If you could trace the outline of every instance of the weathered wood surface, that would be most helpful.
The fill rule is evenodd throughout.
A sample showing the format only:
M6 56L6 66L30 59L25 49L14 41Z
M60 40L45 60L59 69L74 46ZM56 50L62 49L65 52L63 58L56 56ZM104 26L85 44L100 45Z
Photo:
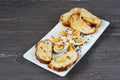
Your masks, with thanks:
M51 1L24 0L20 1L21 0L13 0L9 1L5 0L6 1L2 0L1 2L0 0L0 80L120 80L120 7L119 2L120 4L120 0L93 0L79 1L81 2L75 1L67 1L69 2L63 1L55 1L49 2ZM109 26L95 44L82 59L68 74L68 75L62 78L41 68L26 60L22 57L25 52L30 48L39 40L58 23L59 15L61 15L61 13L65 12L74 7L84 7L86 8L96 15L102 18L111 22L110 26Z

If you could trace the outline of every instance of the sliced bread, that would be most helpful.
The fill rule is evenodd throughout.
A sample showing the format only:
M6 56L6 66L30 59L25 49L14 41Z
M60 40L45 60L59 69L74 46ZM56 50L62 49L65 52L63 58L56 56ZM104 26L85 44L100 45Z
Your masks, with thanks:
M46 39L47 40L43 40L39 41L36 45L36 48L35 55L38 60L42 63L48 64L51 60L52 58L52 42L50 40Z
M69 27L70 26L69 21L71 15L74 14L81 12L80 11L80 9L78 8L74 8L69 11L61 15L59 20L62 24L63 25Z
M102 21L101 19L91 13L86 9L84 8L80 8L81 13L81 17L83 20L84 21L90 26L93 27L99 27Z
M102 20L91 13L87 10L83 8L74 8L72 9L68 12L65 13L61 15L59 20L62 24L63 25L67 27L71 27L76 30L79 30L81 33L86 34L90 34L94 33L97 29L97 26L98 28L101 24ZM74 21L76 22L73 22Z
M63 71L67 70L70 66L74 64L78 58L78 53L74 50L72 51L70 51L65 53L61 56L52 60L51 61L48 65L49 68L57 71Z
M73 14L70 19L70 27L74 29L75 30L77 30L84 34L90 34L95 32L96 31L96 27L91 27L84 22L80 17L81 16L77 14Z

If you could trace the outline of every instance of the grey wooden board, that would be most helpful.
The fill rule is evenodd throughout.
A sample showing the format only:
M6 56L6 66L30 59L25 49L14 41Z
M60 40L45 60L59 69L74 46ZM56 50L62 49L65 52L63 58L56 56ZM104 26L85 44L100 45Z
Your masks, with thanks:
M120 4L119 6L120 1L118 0L91 0L79 2L77 1L51 1L53 2L48 1L28 0L29 1L24 0L20 1L21 0L9 0L11 1L6 0L2 0L1 2L0 0L0 80L54 80L106 80L119 80L120 78ZM39 40L58 23L59 16L64 12L68 11L70 9L74 7L83 7L87 9L96 15L103 19L110 21L111 23L110 25L101 36L95 44L82 59L68 74L68 75L62 78L41 68L34 64L24 59L22 56L26 51L30 48Z

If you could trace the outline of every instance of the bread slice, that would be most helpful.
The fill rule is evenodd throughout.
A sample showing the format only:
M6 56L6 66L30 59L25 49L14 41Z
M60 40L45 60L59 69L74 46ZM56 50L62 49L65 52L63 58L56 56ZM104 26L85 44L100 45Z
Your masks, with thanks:
M67 70L70 66L74 64L78 58L78 53L74 50L72 51L70 51L65 53L61 56L52 60L51 61L48 65L49 68L57 71L63 71Z
M75 30L77 30L84 34L91 34L95 32L96 31L96 27L91 27L88 25L86 24L88 23L86 23L81 19L79 14L73 14L70 19L70 27L74 29Z
M51 60L52 58L52 42L50 40L46 39L47 40L43 40L39 41L36 45L36 48L35 55L38 60L42 63L48 64Z
M65 13L61 15L59 20L62 24L63 25L69 27L70 27L69 20L71 15L74 14L81 12L80 11L80 9L78 8L74 8L72 9L68 12Z
M72 27L73 29L78 30L82 33L85 34L90 34L94 33L97 29L97 26L98 28L101 24L102 20L91 13L87 10L83 8L74 8L72 9L68 12L63 14L60 16L60 20L59 20L62 24L63 25L68 27ZM73 22L72 23L72 18L75 18L73 19L77 21ZM79 13L79 18L78 16ZM82 28L81 26L82 24Z
M90 26L93 27L99 27L102 21L101 19L91 13L87 10L83 8L80 8L81 13L81 17L83 20L84 21Z

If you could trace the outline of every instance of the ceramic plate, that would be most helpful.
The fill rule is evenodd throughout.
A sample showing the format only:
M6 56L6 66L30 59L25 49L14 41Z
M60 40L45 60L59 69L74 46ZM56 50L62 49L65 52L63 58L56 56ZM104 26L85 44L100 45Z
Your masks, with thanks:
M48 68L46 64L43 64L38 61L35 56L35 46L34 46L26 52L23 56L24 58L41 67L51 72L63 77L64 76L79 62L77 61L81 61L80 60L87 52L93 45L103 32L107 27L108 27L109 23L108 21L102 20L102 24L101 25L94 34L88 35L84 37L87 39L87 43L85 45L81 46L81 50L80 50L78 59L74 65L73 65L68 69L66 71L60 72L55 71ZM66 28L67 27L65 27L59 22L47 35L42 38L42 39L46 39L51 37L53 35L57 36L58 34L59 36L60 31Z

